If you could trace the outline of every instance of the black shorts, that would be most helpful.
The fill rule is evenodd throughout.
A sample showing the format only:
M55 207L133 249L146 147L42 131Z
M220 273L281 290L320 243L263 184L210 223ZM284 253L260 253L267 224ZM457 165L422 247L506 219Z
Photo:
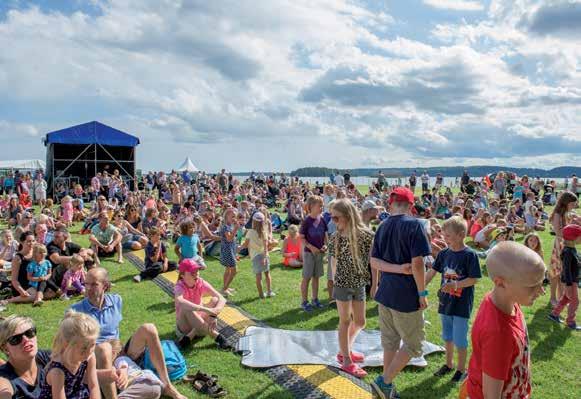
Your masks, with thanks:
M115 248L110 252L106 252L103 248L99 247L98 248L98 256L101 257L112 257L116 252L116 248Z

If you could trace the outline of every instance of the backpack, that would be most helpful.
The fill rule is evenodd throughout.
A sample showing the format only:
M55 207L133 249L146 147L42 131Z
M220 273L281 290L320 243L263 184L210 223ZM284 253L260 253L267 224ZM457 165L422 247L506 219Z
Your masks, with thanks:
M173 381L182 379L187 374L187 365L183 356L177 347L174 341L168 340L162 340L161 345L169 378ZM144 369L149 369L159 376L157 371L151 361L149 352L149 348L146 348L144 355L143 366Z

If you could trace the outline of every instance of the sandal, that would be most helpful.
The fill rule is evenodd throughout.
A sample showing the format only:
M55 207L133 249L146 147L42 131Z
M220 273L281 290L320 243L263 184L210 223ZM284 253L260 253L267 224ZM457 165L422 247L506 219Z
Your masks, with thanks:
M209 375L200 371L199 371L194 375L188 375L184 377L184 381L189 382L193 382L197 380L198 380L202 381L206 383L210 381L212 385L217 385L218 381L218 376L214 375Z
M363 363L365 358L363 354L356 352L352 352L354 351L350 352L351 356L352 362L357 363ZM343 355L340 353L338 353L337 356L337 360L339 363L343 363Z
M367 376L367 372L360 367L354 363L352 363L346 366L344 365L341 366L341 370L358 378L362 378L366 376Z
M227 391L218 385L217 384L213 384L209 381L205 382L201 380L195 380L192 384L193 388L197 391L201 393L206 394L212 398L219 398L227 395Z

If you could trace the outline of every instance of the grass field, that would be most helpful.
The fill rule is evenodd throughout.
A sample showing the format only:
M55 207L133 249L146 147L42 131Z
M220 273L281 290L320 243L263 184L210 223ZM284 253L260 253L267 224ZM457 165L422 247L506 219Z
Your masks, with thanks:
M581 398L581 373L579 360L581 356L581 336L551 322L546 317L549 311L548 294L539 299L533 307L524 309L529 331L533 368L533 398ZM301 270L287 270L280 265L280 253L274 253L271 259L273 284L277 297L262 300L258 299L250 262L247 258L240 261L237 275L232 286L237 289L237 294L231 301L274 328L310 330L335 330L338 323L337 310L328 308L306 313L300 310L299 286L301 278ZM124 341L143 322L155 322L162 339L173 339L175 318L173 300L149 280L136 285L131 279L137 270L127 262L121 265L105 261L104 265L110 272L115 286L112 291L120 294L125 299L121 334ZM219 376L222 384L230 393L228 398L291 398L290 394L278 386L264 373L242 367L238 356L233 353L218 351L211 340L207 338L199 342L184 354L193 372L199 369ZM424 369L406 369L396 380L402 398L456 398L459 389L448 382L447 378L437 379L432 375L445 361L444 353L428 356L429 366ZM59 321L69 304L57 300L45 304L44 308L33 308L29 305L10 305L3 315L15 313L31 316L36 322L39 329L39 345L43 348L49 348ZM435 343L442 344L439 335L441 330L437 311L436 280L430 287L430 306L425 314L431 325L426 327L427 339ZM208 269L201 274L216 287L221 287L223 269L217 259L207 259ZM369 301L367 307L368 329L378 329L377 304L373 301ZM483 295L491 288L491 281L484 277L476 286L475 305L477 309ZM541 233L546 261L550 256L553 239L549 232ZM177 385L182 392L193 398L201 397L186 385ZM371 368L365 380L370 381L381 372L381 368ZM88 244L87 237L74 234L73 239L84 246ZM319 298L326 299L328 293L322 292Z

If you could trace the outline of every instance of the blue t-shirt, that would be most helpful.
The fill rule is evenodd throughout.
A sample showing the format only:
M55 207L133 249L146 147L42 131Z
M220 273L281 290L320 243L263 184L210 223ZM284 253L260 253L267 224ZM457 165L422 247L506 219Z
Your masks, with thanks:
M400 264L411 263L412 258L427 256L431 254L430 246L423 227L419 220L406 215L396 215L390 217L381 223L375 236L372 252L372 257L380 259L393 264ZM410 313L419 310L419 299L417 286L412 275L382 272L380 283L375 300L386 307L402 312Z
M328 229L327 228L327 224L324 219L320 215L317 219L313 218L309 214L303 221L300 227L299 233L304 236L306 241L312 245L319 249L323 247L326 233ZM312 252L306 247L303 249L307 252Z
M98 321L100 328L100 334L95 343L99 344L112 339L119 339L119 325L123 318L122 315L122 298L117 294L105 294L104 302L101 309L93 306L87 298L72 305L70 308L75 311L87 314L93 317Z
M198 235L194 233L192 236L181 235L177 240L176 244L180 247L181 254L183 258L193 258L198 256L198 247L199 239Z
M433 265L434 270L442 274L441 285L451 281L460 281L469 278L481 278L481 271L477 254L471 249L467 247L462 250L455 252L448 248L441 251L438 255ZM474 286L457 289L451 294L439 292L439 307L438 312L441 314L466 318L470 317L474 299Z
M32 261L27 265L27 273L32 273L32 277L42 277L47 275L49 271L52 267L51 262L45 259L45 260L39 263ZM39 282L37 281L29 281L29 284L31 287L38 288Z

